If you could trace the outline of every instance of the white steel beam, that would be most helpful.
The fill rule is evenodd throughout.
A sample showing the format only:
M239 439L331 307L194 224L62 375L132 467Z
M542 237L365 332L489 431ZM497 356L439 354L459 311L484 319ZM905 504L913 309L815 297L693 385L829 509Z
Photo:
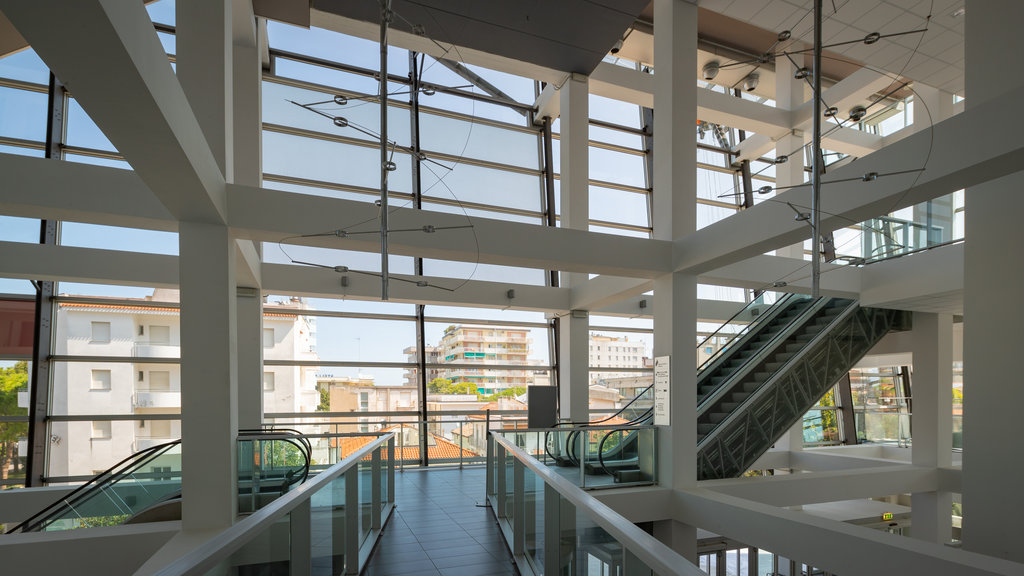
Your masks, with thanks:
M545 227L495 219L474 217L433 211L397 208L390 214L391 230L415 230L391 234L389 248L393 254L574 272L599 273L650 278L670 268L671 242L611 235L579 230ZM290 193L238 185L229 185L230 224L239 238L276 242L284 238L343 229L349 223L377 221L377 208L372 203ZM371 234L341 238L333 236L288 239L297 244L371 252L379 251L379 242ZM439 229L433 233L419 232L427 224ZM473 229L441 230L448 226L464 227L471 224ZM365 224L358 230L365 230L373 224Z
M224 179L152 25L142 2L128 3L111 0L84 0L70 3L53 0L26 2L2 0L0 8L69 90L158 198L178 219L200 222L222 222L225 217Z
M881 571L894 574L921 574L959 576L1007 576L1020 574L1022 564L913 539L897 537L877 530L834 521L698 488L674 493L673 514L705 529L816 567L849 576L875 576Z
M1024 118L1016 113L1017 101L1010 95L1004 95L894 143L882 153L870 155L842 168L830 172L823 183L852 177L858 180L824 185L822 191L822 231L829 231L947 194L970 185L989 181L1018 171L1024 163L1024 144L1016 136L1024 127ZM794 221L794 211L785 202L790 203L801 211L808 211L811 188L804 186L781 193L775 198L676 240L675 265L677 271L704 272L809 238L809 229L804 221ZM858 178L867 173L889 174L924 168L923 170L881 177L874 181L863 182ZM1005 129L993 131L985 127L999 125Z
M95 283L168 288L176 288L178 284L178 260L176 256L127 252L45 244L35 244L16 242L0 242L0 277L67 282Z

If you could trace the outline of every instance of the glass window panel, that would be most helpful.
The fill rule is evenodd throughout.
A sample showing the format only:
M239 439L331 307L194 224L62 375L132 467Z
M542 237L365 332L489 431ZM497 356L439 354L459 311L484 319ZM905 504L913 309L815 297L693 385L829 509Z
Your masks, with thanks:
M536 211L540 210L540 187L543 181L539 175L515 173L465 164L456 164L451 171L427 163L421 164L425 170L421 173L421 183L424 195L482 204Z
M41 142L45 141L47 117L47 94L0 86L0 136Z
M380 183L380 149L263 131L264 172L379 189ZM392 159L397 164L397 170L389 175L389 187L396 191L409 193L411 189L411 176L408 155L397 151Z
M591 118L597 119L625 126L637 128L641 127L641 120L639 106L625 102L604 97L593 94L589 94L589 112Z
M146 7L150 17L153 22L175 26L175 14L176 4L175 0L158 0L154 2L148 3Z
M17 155L35 157L44 157L45 155L43 150L39 149L27 148L15 146L0 145L0 153L12 154Z
M67 145L116 152L116 149L75 99L68 98Z
M493 103L441 92L430 95L424 94L419 102L426 112L428 108L441 109L464 114L469 116L489 119L519 125L526 125L526 116L517 109L511 107ZM480 90L474 87L465 87L467 82L463 80L454 86L463 86L463 90L480 95Z
M265 188L308 195L335 198L370 203L379 199L379 192L363 193L338 190L313 186L301 185L283 182L276 182L272 180L265 179L262 186ZM405 207L411 206L411 200L401 200L397 198L389 199L392 206Z
M532 366L537 367L549 366L549 352L548 329L528 327L465 323L453 320L452 322L425 322L425 340L428 347L428 364L494 364ZM429 357L432 345L434 349L434 358Z
M180 420L131 419L133 420L66 422L52 422L50 426L51 439L47 456L48 475L57 477L66 476L90 476L108 468L134 452L181 437ZM93 437L94 428L100 433L110 433L100 441Z
M133 252L140 252L171 255L178 255L178 235L174 232L169 232L78 223L72 222L64 222L61 226L61 236L60 241L62 245L113 250L124 250L128 248Z
M165 52L170 55L174 55L176 52L176 35L158 31L157 35Z
M638 226L649 226L646 194L641 194L594 186L590 186L590 218L593 219Z
M63 157L64 160L73 162L96 165L128 170L132 170L131 164L123 160L96 157L92 156L72 153L65 151Z
M339 105L332 102L313 106L317 111L333 116L345 118L350 125L344 128L336 126L332 120L293 103L308 104L332 100L335 94L304 89L264 80L262 98L263 122L277 124L379 143L379 137L365 134L361 130L377 135L380 130L380 107L376 102L364 100L350 100L348 104ZM388 110L388 138L402 146L410 146L410 126L409 113L407 109L390 106Z
M289 59L281 57L273 58L274 75L283 78L290 78L327 86L341 88L347 91L368 95L379 94L379 83L374 77ZM396 100L404 101L408 99L408 84L389 82L388 92Z
M24 484L27 447L28 424L27 419L30 394L30 385L31 363L23 360L17 361L5 360L0 362L0 416L9 417L19 417L14 421L0 422L0 449L4 455L11 455L10 461L3 464L10 466L6 471L6 479L0 481L0 489ZM4 311L0 311L0 316L4 315Z
M503 321L508 322L531 322L547 325L548 321L544 313L500 308L478 308L451 306L430 305L425 308L425 317L430 318L472 318Z
M591 225L589 227L589 231L594 232L624 236L643 238L650 238L650 233L646 231L631 230Z
M697 150L697 162L722 167L729 167L729 158L727 154L699 148Z
M424 276L437 276L462 280L501 282L509 282L511 278L517 284L545 285L545 270L468 262L462 262L442 260L424 259ZM457 290L462 282L450 282L444 284L445 287Z
M736 210L731 208L724 208L716 206L712 206L701 204L697 204L697 228L699 229L710 225L718 221L735 214Z
M448 213L463 214L472 217L493 218L507 221L511 221L532 224L542 224L543 220L539 213L535 215L515 214L471 208L467 208L459 206L429 202L423 202L422 207L426 210L430 210Z
M53 386L51 400L51 414L59 416L70 415L174 414L180 412L180 367L176 364L165 364L99 361L95 362L70 362L60 361L53 364ZM138 370L148 374L155 372L166 372L168 386L164 389L151 389L146 378L139 382L137 376Z
M0 241L32 243L38 243L40 238L40 220L36 219L7 216L0 215Z
M629 147L633 149L640 150L644 149L643 137L639 135L618 130L592 125L589 128L589 138L594 141L604 142Z
M9 55L0 58L0 77L47 85L49 81L49 69L32 48Z
M302 317L315 332L315 347L318 359L326 361L371 362L406 362L407 358L403 351L406 347L415 345L416 331L415 323L411 321L306 316Z
M697 289L697 295L699 299L719 300L735 302L746 302L746 290L742 288L712 285L702 284L698 284Z
M409 315L415 314L415 305L392 302L366 301L347 300L324 298L302 298L309 308L316 310L382 314ZM271 295L265 299L268 304L278 303L285 305L290 302L291 296Z
M736 203L737 199L742 200L743 187L734 174L729 174L707 169L697 168L697 197L729 203Z
M420 114L421 147L426 151L440 152L460 157L465 156L488 161L534 169L539 169L538 151L539 143L538 133L528 133L431 114ZM451 164L446 161L440 161L447 166Z
M378 70L380 50L376 42L315 27L306 29L268 20L268 36L272 48L283 50L375 70ZM408 52L390 45L388 52L388 74L408 75Z
M590 317L590 325L595 326L611 326L627 328L637 328L653 330L653 318L628 317L592 315ZM650 298L648 302L650 305Z
M293 260L328 266L347 266L352 269L379 272L381 267L381 260L379 254L368 252L359 252L306 246L284 245L277 243L263 243L265 250L263 256L264 262L270 263L287 264ZM413 258L399 255L390 255L389 260L389 270L396 273L413 274Z
M642 156L593 147L589 147L589 168L590 178L603 181L645 188L646 182L644 159Z

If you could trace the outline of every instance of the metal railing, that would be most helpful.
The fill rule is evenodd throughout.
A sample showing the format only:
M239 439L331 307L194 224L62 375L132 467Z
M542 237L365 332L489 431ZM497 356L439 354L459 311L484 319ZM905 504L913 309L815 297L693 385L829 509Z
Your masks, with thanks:
M525 575L592 573L587 569L598 563L603 573L636 575L645 574L669 576L707 576L699 568L586 492L577 487L507 439L497 434L491 434L488 441L487 495L520 572Z
M309 573L313 564L331 566L331 574L356 575L362 570L394 506L395 483L394 468L395 434L388 433L354 452L345 459L214 537L187 554L156 572L157 576L204 576L225 567L264 565L287 562L292 573ZM368 478L372 484L369 491L362 488L360 483Z

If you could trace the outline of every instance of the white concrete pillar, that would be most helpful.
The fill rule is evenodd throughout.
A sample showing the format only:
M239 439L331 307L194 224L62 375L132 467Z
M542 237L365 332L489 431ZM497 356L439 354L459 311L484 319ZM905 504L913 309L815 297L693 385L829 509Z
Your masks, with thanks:
M259 287L238 287L237 292L237 312L238 364L237 368L238 390L238 428L243 429L259 428L263 421L263 375L262 306L263 300Z
M225 528L233 523L237 506L236 487L237 387L237 329L235 267L236 247L225 225L180 222L179 227L179 253L181 304L181 335L182 501L183 531L192 532Z
M232 112L230 108L232 100L232 73L233 63L232 40L233 28L232 0L179 0L176 5L176 74L221 171L230 183L233 179L233 161L231 154L233 147Z
M230 95L232 120L231 127L233 134L230 151L234 164L232 182L239 184L258 186L262 183L262 131L261 118L262 68L257 38L256 22L250 0L232 0L232 49L231 90Z
M654 213L653 219L654 237L663 240L674 240L694 231L696 226L696 150L697 92L694 75L697 65L697 5L683 0L656 0L654 45L655 61L653 191ZM696 486L696 369L693 350L697 342L696 275L674 273L656 279L654 285L654 308L659 311L654 320L654 355L671 357L670 426L659 430L659 477L661 484L679 489ZM667 525L671 534L659 536L678 552L692 561L696 561L696 528L677 522Z
M913 319L912 439L912 462L915 466L930 467L951 467L952 461L952 315L915 312ZM947 492L912 493L912 537L938 543L949 542L952 533L951 514L952 494Z
M589 230L589 78L580 74L572 74L559 89L560 107L560 206L562 227L580 230ZM560 417L579 422L589 421L589 314L583 310L576 310L560 319L559 345L560 389ZM562 273L564 287L572 288L588 280L587 274L575 273Z
M965 244L964 317L964 379L963 548L972 551L1024 563L1024 526L1015 515L1024 508L1024 492L1021 488L1024 466L1018 432L1024 396L1020 365L1020 344L1012 333L1024 323L1024 302L1019 291L1024 282L1024 261L1015 255L1015 248L1024 245L1024 229L1019 222L1024 209L1024 174L1019 172L966 190L965 225L971 236ZM968 112L991 98L1021 90L1024 80L1020 74L1006 74L1006 55L1024 53L1024 38L1018 26L1024 19L1024 3L1011 0L967 0L965 20L966 82L965 105ZM969 148L998 126L977 126L973 137L962 144Z
M789 161L775 166L776 188L797 185L804 182L804 133L794 130L776 141L776 157L788 155ZM806 101L805 93L807 88L806 80L795 79L796 66L786 58L779 58L776 62L775 76L776 80L775 98L777 107L786 110L796 110ZM775 255L804 260L804 242L777 249ZM798 54L792 57L799 62L802 56Z

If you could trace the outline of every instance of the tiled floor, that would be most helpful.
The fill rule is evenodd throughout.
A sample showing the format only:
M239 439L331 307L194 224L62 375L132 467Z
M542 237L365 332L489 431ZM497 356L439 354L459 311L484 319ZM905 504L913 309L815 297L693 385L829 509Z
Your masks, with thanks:
M396 509L364 571L365 576L421 575L426 576L469 576L518 575L493 513L486 507L477 507L485 504L485 469L477 468L396 472Z

